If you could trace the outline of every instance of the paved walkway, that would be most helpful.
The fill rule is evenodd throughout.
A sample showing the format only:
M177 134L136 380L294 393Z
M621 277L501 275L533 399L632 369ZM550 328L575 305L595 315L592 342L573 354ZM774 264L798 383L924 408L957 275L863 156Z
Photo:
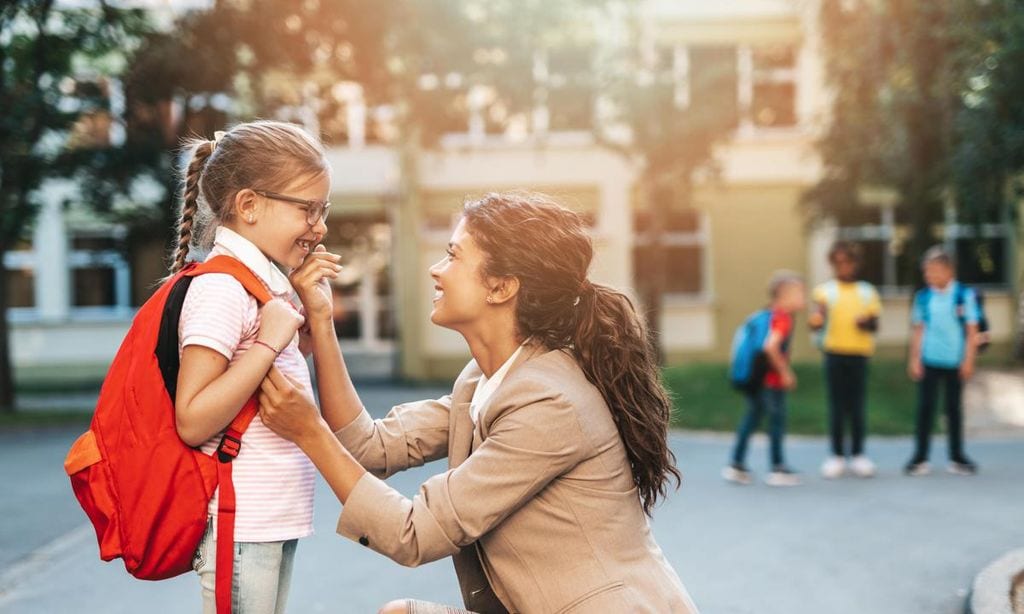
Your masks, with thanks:
M805 471L806 485L792 489L773 489L760 484L745 488L723 483L717 475L731 442L728 436L677 433L670 440L685 474L685 485L657 510L653 525L660 544L705 614L863 614L961 614L968 586L977 570L1007 550L1024 545L1024 441L1017 439L968 440L967 450L983 467L979 476L967 478L940 473L924 478L905 478L898 471L910 451L908 438L871 439L868 449L880 465L880 475L872 480L844 479L828 483L814 474L826 446L821 438L789 438L787 449L792 465ZM68 429L0 434L0 480L5 485L0 512L0 613L155 614L199 611L198 582L191 574L159 583L136 581L126 574L119 562L103 563L98 560L95 539L71 493L61 467L62 457L77 433ZM400 596L455 602L459 596L450 562L442 561L407 570L332 533L340 506L321 482L317 489L316 535L300 543L289 611L302 614L319 612L352 613L374 612L384 601ZM366 388L368 405L377 409L430 391ZM393 477L391 483L406 494L413 494L421 481L444 466L436 464ZM763 471L768 451L759 438L750 451L753 469ZM937 439L933 459L941 461L946 447Z

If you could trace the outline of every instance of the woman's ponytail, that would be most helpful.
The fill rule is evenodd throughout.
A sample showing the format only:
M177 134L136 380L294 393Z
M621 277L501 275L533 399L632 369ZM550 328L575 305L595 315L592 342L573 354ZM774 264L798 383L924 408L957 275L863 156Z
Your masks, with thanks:
M631 301L626 295L609 287L584 280L576 307L577 321L573 337L573 351L588 380L599 389L609 407L625 447L644 511L650 515L658 498L666 496L670 480L680 484L681 476L675 465L675 457L668 445L667 437L672 413L672 404L661 382L656 353L647 327Z
M666 495L670 481L682 479L667 441L672 405L662 384L656 354L644 320L625 294L586 279L593 256L593 246L581 216L537 193L514 192L488 195L467 204L464 211L470 234L487 255L482 271L485 276L518 278L520 286L516 304L517 333L550 349L571 350L587 378L602 393L622 438L644 511L649 515L659 497Z

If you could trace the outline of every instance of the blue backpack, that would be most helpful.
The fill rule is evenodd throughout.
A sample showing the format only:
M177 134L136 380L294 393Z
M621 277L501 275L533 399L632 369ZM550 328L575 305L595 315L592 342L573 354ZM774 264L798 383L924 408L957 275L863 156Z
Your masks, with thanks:
M966 334L966 319L964 313L965 306L968 293L974 294L978 312L978 334L989 332L989 323L984 308L984 295L977 289L956 281L954 303L957 317ZM929 315L928 304L931 299L931 286L927 286L917 291L914 297L914 307L922 314L924 324L928 325ZM977 347L979 353L984 352L990 344L986 337Z
M770 310L764 309L751 314L735 332L733 338L729 370L729 379L734 388L745 391L753 391L760 387L768 369L767 358L763 350L764 346L769 334L772 314Z

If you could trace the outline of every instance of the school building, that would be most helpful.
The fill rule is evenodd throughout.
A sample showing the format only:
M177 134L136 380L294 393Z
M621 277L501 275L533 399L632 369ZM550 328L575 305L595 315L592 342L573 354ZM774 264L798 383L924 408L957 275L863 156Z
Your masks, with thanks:
M523 188L545 191L584 213L590 222L597 253L592 273L594 280L631 290L643 274L644 216L634 197L638 168L628 159L596 143L590 125L601 92L581 91L562 72L571 70L572 59L539 52L534 59L535 87L545 89L532 108L496 114L485 89L466 87L456 75L426 75L420 85L464 97L466 113L453 119L434 148L410 151L389 140L388 109L366 107L357 84L338 84L330 116L317 115L298 105L289 118L302 121L327 137L335 179L327 247L344 255L346 276L337 287L337 319L340 342L356 374L440 380L455 375L469 356L461 337L429 323L433 286L426 269L441 257L464 198L490 191ZM691 104L689 84L701 70L714 70L728 78L728 105L735 110L735 133L715 153L721 172L699 181L693 208L673 214L668 231L670 281L662 312L662 343L670 363L686 360L725 361L734 328L766 299L765 284L773 269L785 268L804 273L813 285L828 278L827 248L837 236L861 241L866 251L865 275L882 290L885 311L879 332L882 351L900 356L907 341L911 280L901 279L901 259L917 257L899 250L906 231L886 194L871 198L859 219L807 227L799 205L801 195L822 172L813 144L828 108L814 3L777 0L714 3L651 1L645 8L653 50L669 63L677 105ZM86 365L104 366L114 354L136 307L163 272L161 245L135 246L128 257L116 247L126 232L76 209L74 185L54 184L31 241L6 256L11 271L14 364L23 369L50 369ZM963 260L961 268L968 280L984 289L997 353L1009 347L1018 327L1019 272L1024 266L1017 244L1019 229L1003 219L979 227L959 225L951 215L938 235L952 250L979 231L985 236L989 257L983 262ZM817 359L808 335L797 334L796 360Z

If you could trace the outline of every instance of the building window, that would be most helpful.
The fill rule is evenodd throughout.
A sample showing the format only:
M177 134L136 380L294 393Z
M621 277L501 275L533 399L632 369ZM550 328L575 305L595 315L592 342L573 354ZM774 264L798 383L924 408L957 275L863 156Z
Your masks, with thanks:
M70 304L72 315L94 315L129 312L131 306L131 279L130 268L124 256L122 246L125 231L118 228L75 232L70 238L70 250L68 256L71 289Z
M863 257L861 277L888 292L909 291L920 284L919 262L920 254L909 253L905 248L910 237L910 226L902 211L893 207L865 208L844 218L838 231L838 238L858 242L862 247ZM1012 255L1012 228L1005 224L988 224L974 225L956 223L954 214L947 212L946 223L934 228L934 242L942 244L957 262L957 279L969 284L999 288L1010 286L1010 259Z
M737 50L737 95L739 106L741 132L765 128L792 127L797 123L795 103L797 86L796 49L791 45L772 45L768 46L740 46Z
M666 219L666 226L662 241L662 247L665 251L665 292L670 295L693 296L705 296L708 290L707 279L708 264L707 257L708 231L705 216L693 208L671 210ZM634 278L638 287L651 269L652 250L649 213L642 209L636 212L634 218L635 239L634 244Z
M685 62L685 75L688 91L685 95L681 90L675 93L676 100L689 102L692 110L700 118L716 118L727 126L736 127L739 123L739 106L736 94L738 90L737 51L736 46L697 46L688 48L684 58L683 54L677 54L677 61L680 66L676 73L683 75L681 63Z
M22 242L4 255L4 265L6 269L7 281L7 294L8 308L15 311L11 312L26 314L34 311L36 305L35 292L36 279L34 262L35 256L31 244Z

